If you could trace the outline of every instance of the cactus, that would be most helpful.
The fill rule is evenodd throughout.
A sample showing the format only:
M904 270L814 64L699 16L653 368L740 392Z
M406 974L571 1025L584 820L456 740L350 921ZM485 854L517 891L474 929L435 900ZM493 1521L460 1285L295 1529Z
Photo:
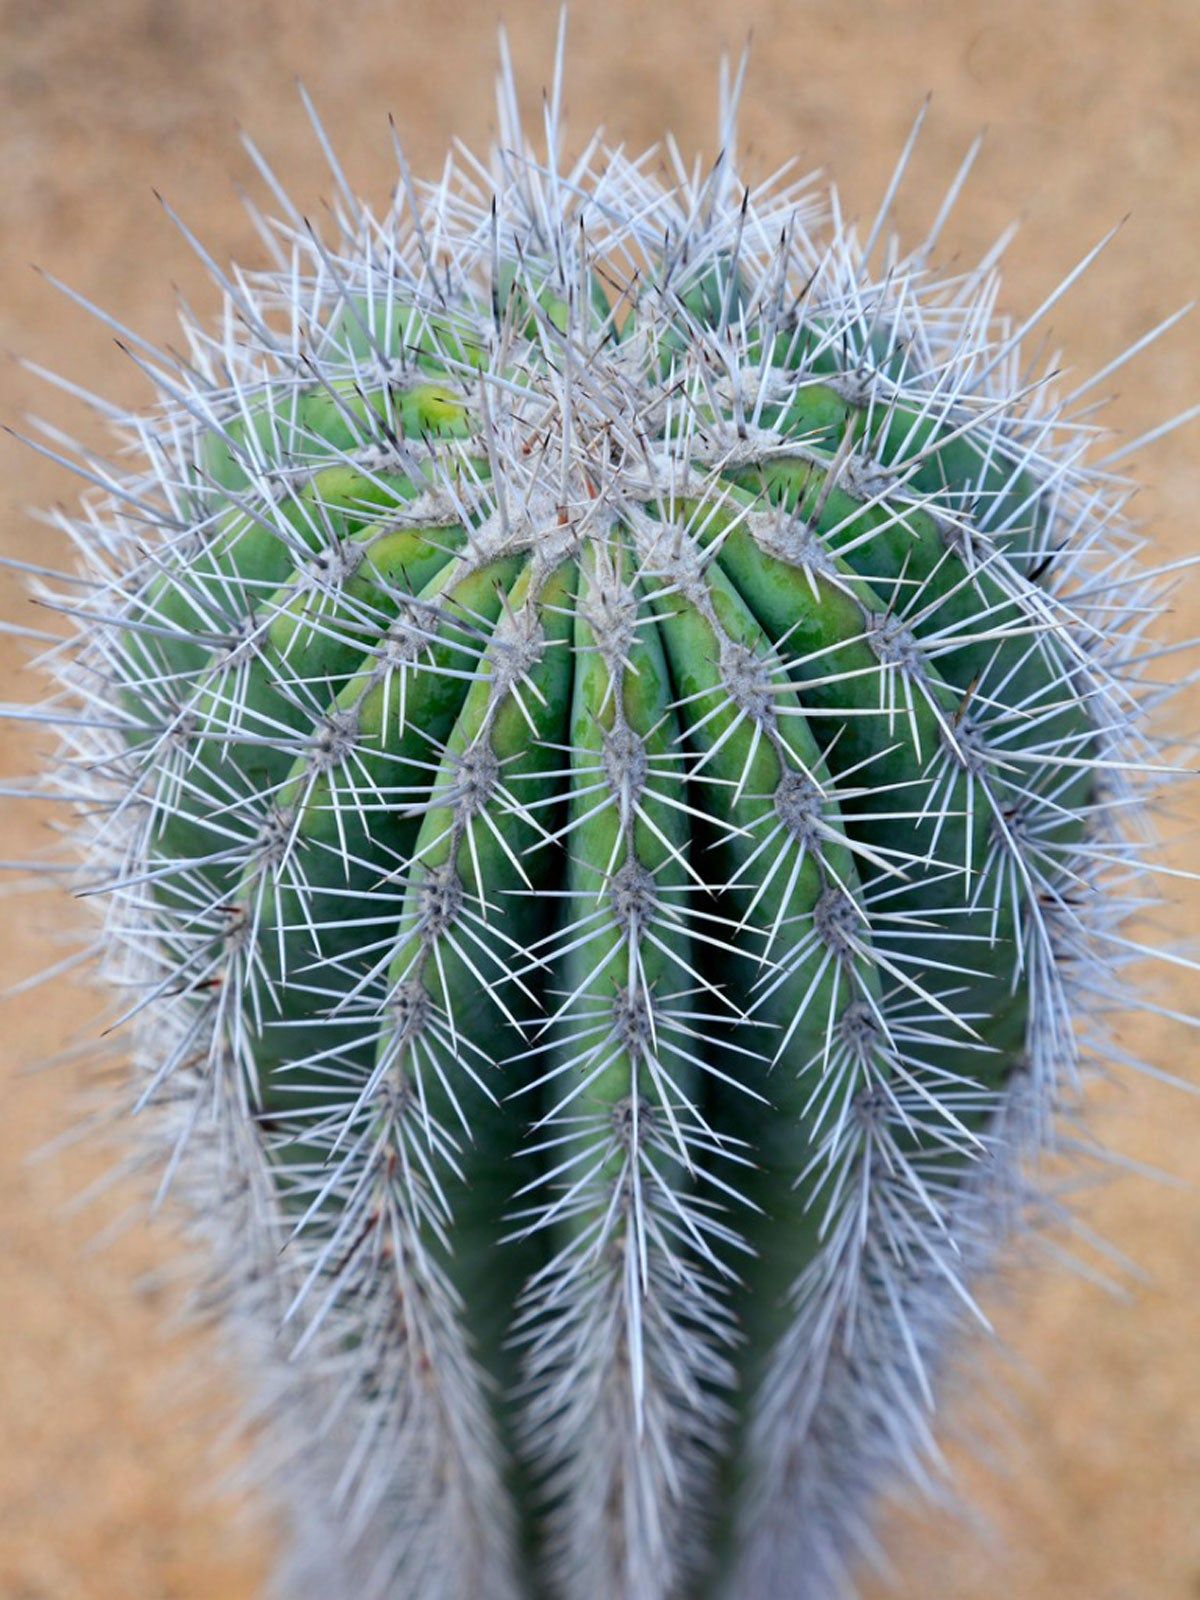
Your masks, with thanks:
M932 1407L980 1273L1038 1203L1028 1172L1107 1046L1103 1013L1121 1001L1128 908L1146 900L1148 770L1163 763L1146 727L1145 636L1163 589L1122 514L1129 485L1087 454L1095 432L1074 395L1022 365L1023 335L994 317L995 263L943 280L930 267L941 223L908 255L887 234L887 203L863 242L807 179L742 186L735 156L737 82L723 84L720 159L690 173L669 143L666 178L594 140L572 166L561 155L561 40L542 156L525 141L508 64L500 76L500 147L419 188L402 161L393 208L371 217L333 160L336 238L309 227L253 152L282 212L262 229L272 268L228 275L206 256L226 309L214 332L186 318L187 352L173 359L126 340L158 392L154 410L121 420L135 461L81 460L93 492L68 528L83 562L52 602L72 620L50 705L83 885L107 911L102 970L129 1025L145 1147L188 1206L210 1264L207 1290L252 1372L264 1467L294 1512L292 1592L451 1599L833 1596L850 1584L881 1489L924 1473Z

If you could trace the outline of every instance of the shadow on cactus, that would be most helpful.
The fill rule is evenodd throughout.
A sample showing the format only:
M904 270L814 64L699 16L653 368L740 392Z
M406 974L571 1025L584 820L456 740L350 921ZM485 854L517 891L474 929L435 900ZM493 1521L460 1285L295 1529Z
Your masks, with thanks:
M84 568L55 601L75 620L52 707L87 889L108 909L104 971L132 1022L137 1094L155 1150L200 1221L225 1317L255 1354L270 1468L296 1512L291 1591L369 1597L830 1597L848 1585L882 1487L921 1471L936 1383L978 1275L1029 1209L1025 1159L1051 1143L1138 948L1118 930L1147 892L1144 804L1160 754L1146 732L1143 637L1164 589L1121 514L1129 483L1083 458L1094 436L1074 395L1024 370L1018 332L993 318L994 264L944 280L929 267L938 232L904 255L878 222L861 242L806 180L743 188L734 159L736 84L724 86L721 158L689 173L670 142L657 169L592 143L572 166L560 151L561 44L543 157L524 140L508 65L500 83L501 142L488 167L465 157L424 188L402 171L393 210L371 217L334 164L336 230L319 238L261 166L281 213L262 228L270 270L218 279L226 314L212 332L188 322L186 358L129 349L157 386L157 408L123 422L138 464L83 467L95 494L73 531Z

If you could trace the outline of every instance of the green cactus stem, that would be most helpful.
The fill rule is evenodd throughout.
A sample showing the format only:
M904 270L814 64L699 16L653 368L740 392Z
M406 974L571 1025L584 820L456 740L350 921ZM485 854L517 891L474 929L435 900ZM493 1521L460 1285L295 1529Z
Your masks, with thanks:
M1029 378L1016 334L992 317L993 267L942 280L930 268L934 237L904 255L878 222L863 245L807 184L744 185L735 166L735 89L724 95L720 160L670 179L596 144L564 163L553 91L547 151L526 144L507 70L491 167L462 161L376 220L338 182L335 230L323 239L285 210L267 273L218 277L226 312L215 333L188 323L186 359L146 358L157 408L125 423L138 460L100 471L73 532L84 565L54 602L73 619L52 705L84 885L108 916L103 971L127 1017L148 1144L204 1234L214 1295L254 1374L265 1473L295 1513L288 1592L414 1600L828 1599L848 1586L882 1488L921 1475L940 1378L980 1274L1029 1210L1028 1168L1104 1048L1103 1011L1124 1001L1125 915L1145 899L1144 814L1159 755L1145 727L1144 632L1162 593L1121 513L1129 485L1083 458L1093 432L1049 379Z

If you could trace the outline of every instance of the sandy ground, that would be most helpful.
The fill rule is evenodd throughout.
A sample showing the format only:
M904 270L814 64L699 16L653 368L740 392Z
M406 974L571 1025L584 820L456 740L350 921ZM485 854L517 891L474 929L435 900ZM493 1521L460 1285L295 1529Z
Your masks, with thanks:
M833 170L850 214L868 212L926 90L934 104L899 222L914 237L971 136L987 123L988 144L945 249L972 259L1013 215L1023 222L1007 275L1007 306L1026 313L1109 225L1133 213L1116 241L1053 315L1053 333L1079 369L1094 368L1197 292L1200 231L1200 9L1193 0L1049 0L805 3L579 0L573 11L568 108L573 137L602 120L612 136L641 149L670 126L686 146L711 151L716 58L754 27L755 45L744 125L751 169L761 177L790 153ZM313 91L356 185L378 199L390 180L386 112L394 111L416 169L432 174L452 133L478 145L488 138L496 8L346 0L338 6L278 0L4 0L0 5L0 344L128 402L142 395L141 380L104 331L64 304L28 267L40 262L152 339L171 338L174 283L200 309L215 303L201 269L154 203L152 184L173 200L220 259L258 260L256 241L229 179L252 180L234 125L250 127L306 208L327 189L292 84L298 72ZM65 1202L102 1169L87 1148L31 1168L24 1156L64 1126L74 1073L25 1073L87 1016L87 1002L61 984L4 1010L0 1182L0 1597L6 1600L247 1600L262 1593L272 1532L242 1500L204 1498L201 1446L220 1410L185 1380L220 1371L205 1340L168 1331L170 1297L155 1272L171 1255L167 1235L140 1228L106 1251L85 1246L129 1201L118 1191L83 1212L64 1214ZM999 1323L1021 1360L1011 1426L986 1470L967 1474L972 1501L992 1522L991 1543L939 1516L893 1517L886 1533L901 1595L966 1600L1179 1600L1200 1595L1200 1198L1133 1176L1085 1199L1087 1220L1144 1268L1145 1281L1123 1302L1059 1274L1022 1274L999 1307ZM1133 1157L1193 1183L1200 1175L1200 1101L1132 1080L1097 1096L1095 1130ZM1200 398L1200 316L1122 375L1109 422L1130 437ZM1167 559L1190 552L1200 483L1194 427L1146 452L1142 506ZM0 439L1 547L10 556L44 560L52 543L21 509L74 494L65 474ZM3 907L4 968L15 979L55 956L72 911L16 898ZM505 8L531 109L548 70L554 11L532 0ZM1196 1051L1181 1027L1140 1028L1136 1042L1162 1065L1185 1072ZM30 806L5 811L3 856L17 855L43 840L46 817ZM3 420L52 403L31 377L5 363ZM5 770L26 770L41 741L3 732ZM1176 638L1196 629L1200 591L1194 583L1170 625ZM5 579L4 615L23 610L18 586ZM18 657L4 642L6 697L9 684Z

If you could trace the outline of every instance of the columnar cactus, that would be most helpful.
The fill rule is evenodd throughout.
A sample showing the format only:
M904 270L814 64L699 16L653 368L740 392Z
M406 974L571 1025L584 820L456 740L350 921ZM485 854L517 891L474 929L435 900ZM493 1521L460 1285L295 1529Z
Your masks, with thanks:
M95 491L70 527L84 565L54 601L73 620L52 708L87 889L108 908L103 973L120 987L150 1139L205 1237L217 1302L255 1362L266 1449L295 1514L293 1588L364 1597L824 1597L846 1586L880 1488L920 1469L938 1377L978 1273L1028 1209L1024 1172L1097 1050L1129 944L1118 928L1142 898L1143 632L1160 602L1121 511L1128 485L1084 459L1093 434L1076 401L1022 365L1020 335L993 317L994 263L946 280L930 270L936 235L902 255L880 220L863 241L806 182L743 187L734 158L735 93L725 92L720 159L690 174L671 142L658 169L598 144L564 164L555 86L541 158L525 142L507 69L491 165L463 157L425 188L402 176L381 219L357 203L334 162L336 237L320 237L271 180L282 217L262 227L271 269L216 277L226 308L215 333L186 320L187 353L171 359L129 342L159 401L123 424L134 456L82 465Z

